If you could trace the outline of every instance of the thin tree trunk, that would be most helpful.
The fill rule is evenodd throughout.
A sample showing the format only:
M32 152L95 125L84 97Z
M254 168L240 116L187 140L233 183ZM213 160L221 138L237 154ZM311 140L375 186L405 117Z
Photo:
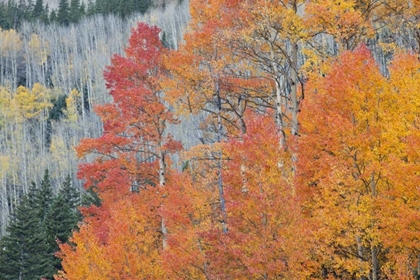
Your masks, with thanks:
M364 256L363 252L363 248L362 241L359 235L356 234L355 238L356 240L357 250L357 254L362 268L363 258ZM361 273L360 280L366 280L366 277L364 276L362 271L360 271Z
M227 224L227 216L225 203L223 186L222 173L222 153L221 149L218 153L217 165L218 171L218 187L220 200L220 204L222 215L222 223L223 233L227 233L228 229ZM217 142L220 143L221 141L222 128L221 117L221 99L219 90L219 86L220 85L216 84L216 90L217 96L216 94L218 110L218 115Z
M298 77L297 73L298 63L298 44L293 42L292 46L291 77L291 111L292 117L291 134L294 135L298 135L298 110L297 91Z
M276 87L275 91L276 115L276 122L277 128L281 135L281 136L279 144L280 148L285 148L286 146L286 135L284 129L283 113L282 106L282 94L281 79L277 65L275 61L275 58L274 47L272 43L270 43L270 57L272 70L274 74L274 78Z
M377 255L378 248L374 245L371 250L372 264L372 280L378 280L379 270L379 263ZM371 189L373 200L375 200L377 193L376 188L375 173L372 173L371 178Z
M377 256L377 246L373 246L372 249L372 280L378 280L379 278L379 262Z
M161 189L165 186L166 177L165 179L166 170L165 157L164 153L160 148L159 155L159 183ZM165 224L165 220L162 216L161 223L162 241L162 245L163 249L167 249L167 236L168 232L167 228Z

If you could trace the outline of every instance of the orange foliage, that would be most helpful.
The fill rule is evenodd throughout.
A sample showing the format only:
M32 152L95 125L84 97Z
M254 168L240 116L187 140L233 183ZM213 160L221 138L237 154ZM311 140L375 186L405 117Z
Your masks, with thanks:
M106 215L96 216L92 219L100 219L100 225L92 223L90 219L86 219L79 232L75 232L69 242L76 245L62 244L59 256L63 258L63 268L65 272L58 275L57 279L138 279L146 278L151 279L161 279L166 277L160 262L159 251L161 246L160 239L160 220L156 218L156 210L159 206L160 196L153 191L145 191L138 194L134 194L121 198L117 201L103 202L101 209Z
M293 193L291 164L289 155L279 148L279 136L275 133L276 127L271 117L267 117L250 114L247 118L247 132L240 141L232 139L224 148L228 158L223 174L225 188L228 231L225 235L217 226L204 234L207 247L207 252L212 279L260 279L295 278L299 275L304 276L305 272L301 270L300 264L304 259L306 247L301 241L301 237L305 234L305 229L302 223L299 199Z
M74 233L70 244L61 244L63 270L56 279L361 279L411 279L418 271L420 213L419 185L420 181L420 63L414 55L397 53L391 65L389 78L382 75L366 47L360 47L354 52L345 52L332 62L323 64L319 61L308 67L310 82L306 86L298 57L303 45L321 32L329 34L341 45L339 50L350 49L373 34L375 18L379 21L400 1L373 1L297 0L280 2L260 0L191 0L191 20L184 44L176 51L164 50L158 38L159 29L141 24L134 30L125 57L115 56L104 74L114 102L97 107L96 111L104 122L104 133L100 138L83 140L76 150L81 158L94 156L91 162L80 165L79 174L87 187L95 186L102 201L102 206L83 209L85 218L79 231ZM201 127L208 130L202 145L198 145L183 153L186 164L183 174L173 170L166 155L181 150L181 144L165 133L166 125L178 123L173 114L164 104L164 100L174 106L177 114L207 115ZM406 20L416 27L417 0L407 10ZM401 15L398 8L393 15ZM302 113L297 117L302 104Z
M74 234L72 241L74 245L61 245L64 271L59 277L70 279L114 279L165 278L165 273L160 261L160 256L164 246L166 236L163 218L159 211L167 195L164 187L166 178L170 172L166 172L166 164L170 165L169 160L164 161L167 154L181 149L181 144L165 133L166 123L177 123L161 100L160 78L165 72L160 60L162 48L158 35L160 29L140 23L130 38L130 44L126 51L126 57L116 56L112 59L112 63L104 74L115 103L98 106L96 110L104 123L104 133L100 138L83 140L77 148L79 156L95 155L93 162L82 164L79 170L79 177L85 179L85 187L94 187L102 201L102 205L98 207L93 206L84 210L85 219L80 231Z
M325 77L312 80L309 86L309 94L302 110L302 136L299 141L299 167L302 183L302 196L308 195L308 206L315 231L310 235L319 263L324 268L324 274L337 275L342 278L368 276L374 273L394 279L405 279L409 268L418 255L415 243L420 234L412 229L419 227L419 215L417 210L420 205L418 186L420 178L417 166L418 158L408 156L418 141L419 84L418 76L420 64L413 56L402 54L396 57L391 68L391 77L387 79L383 77L366 47L361 47L354 53L345 53L332 66L331 70Z

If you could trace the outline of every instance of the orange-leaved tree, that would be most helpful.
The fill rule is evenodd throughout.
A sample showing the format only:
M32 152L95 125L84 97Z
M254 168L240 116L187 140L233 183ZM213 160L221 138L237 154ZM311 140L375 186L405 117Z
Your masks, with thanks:
M167 229L165 218L158 212L166 196L168 158L167 154L181 149L181 144L164 131L168 123L176 124L176 120L162 102L163 94L159 83L162 76L166 74L161 62L161 55L164 50L159 38L160 29L140 23L133 31L128 46L125 50L126 57L115 55L112 59L112 63L105 72L105 78L114 102L97 107L96 111L104 123L104 135L94 139L84 139L77 148L78 155L94 160L80 166L79 173L80 178L85 180L85 187L95 187L103 205L85 210L85 219L80 231L72 238L73 245L61 245L64 271L60 276L69 279L87 279L97 264L91 266L89 254L93 252L101 254L97 259L104 263L103 272L104 278L115 279L119 270L126 279L134 279L147 275L152 278L164 277L157 256L167 245ZM84 267L90 268L82 273L79 269ZM117 252L119 261L112 259ZM105 265L105 260L113 260Z
M202 179L200 186L208 185L218 186L214 189L218 194L218 199L214 196L208 198L210 204L219 203L220 212L215 209L214 216L222 216L217 218L223 225L223 230L226 231L226 214L223 191L224 186L221 174L223 153L220 144L228 135L238 135L245 130L244 114L248 105L245 90L238 86L239 85L259 83L252 79L240 79L235 76L236 72L246 69L235 63L223 30L231 28L228 18L218 14L224 15L232 9L226 5L226 1L212 0L205 1L191 1L191 8L192 19L189 28L190 32L185 37L185 44L181 45L179 50L173 51L166 57L165 66L171 70L171 76L164 82L166 95L165 97L180 113L200 116L204 121L200 123L203 145L193 148L188 159L193 173L203 175L195 178Z
M302 242L305 229L302 223L299 199L293 193L292 178L293 174L291 156L278 145L281 135L276 132L276 125L271 116L257 114L249 112L247 116L247 131L239 140L232 138L224 145L227 159L223 174L225 189L228 230L225 234L215 228L203 233L205 247L211 279L290 279L305 275L305 270L299 265L304 261L306 248Z
M308 94L302 110L302 135L299 141L300 158L298 172L299 189L301 196L307 198L305 208L312 233L307 236L313 244L311 258L320 263L311 276L328 278L409 279L418 274L418 249L415 244L420 236L418 229L420 225L418 211L420 204L418 187L420 182L419 171L418 143L419 137L419 62L414 56L406 54L396 56L390 68L391 74L389 78L383 76L367 48L363 46L352 52L345 52L330 67L325 77L313 77L308 87ZM414 275L410 269L416 270Z

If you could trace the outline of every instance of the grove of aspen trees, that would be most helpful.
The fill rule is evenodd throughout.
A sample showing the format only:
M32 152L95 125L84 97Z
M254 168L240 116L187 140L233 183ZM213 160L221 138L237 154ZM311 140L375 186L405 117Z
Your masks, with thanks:
M65 235L55 237L58 247L55 257L36 264L32 257L26 269L0 269L0 279L39 279L295 279L342 279L367 280L420 279L420 0L189 0L125 17L117 14L85 16L79 23L64 24L23 21L17 32L12 29L0 31L0 194L4 253L0 253L0 264L14 259L8 246L13 242L13 227L25 205L31 205L30 194L41 187L50 175L55 195L71 182L84 198L68 206L74 214ZM51 221L45 224L45 235L34 234L39 245L55 236ZM19 251L20 261L34 252Z

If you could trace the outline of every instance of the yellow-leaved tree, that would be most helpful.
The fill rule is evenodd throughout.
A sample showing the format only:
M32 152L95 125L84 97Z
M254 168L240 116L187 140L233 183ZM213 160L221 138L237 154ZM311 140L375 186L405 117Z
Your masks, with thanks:
M390 68L390 78L384 77L366 47L360 47L354 52L346 52L333 64L325 77L313 77L308 87L308 97L302 109L302 134L300 141L299 175L301 196L308 196L306 208L313 231L308 237L313 246L313 257L319 264L318 269L313 271L313 277L333 277L343 279L410 279L419 273L417 264L419 251L416 243L420 235L419 209L420 203L418 186L420 182L419 161L420 63L413 55L401 54L396 56Z
M18 109L21 116L22 117L27 120L33 119L38 117L45 118L47 115L46 110L53 106L49 99L48 91L45 87L38 83L35 83L31 91L23 86L19 86L14 97L14 101Z

